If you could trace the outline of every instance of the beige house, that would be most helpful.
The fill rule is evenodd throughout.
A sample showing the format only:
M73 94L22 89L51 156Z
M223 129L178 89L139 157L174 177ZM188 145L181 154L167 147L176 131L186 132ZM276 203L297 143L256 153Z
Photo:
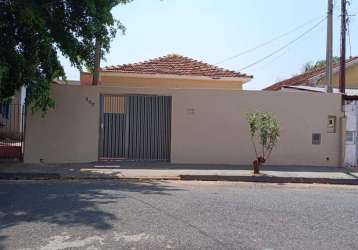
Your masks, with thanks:
M199 61L186 57L174 54L138 63L112 66L102 68L100 74L100 85L136 88L177 89L234 89L241 90L243 84L251 80L252 76L221 68ZM92 74L81 71L80 79L81 85L92 85Z
M342 129L344 125L344 115L341 109L341 96L337 94L328 95L320 93L245 91L241 90L241 85L252 78L242 73L222 69L181 56L172 55L142 63L109 67L101 71L101 85L92 86L87 83L83 73L80 86L54 84L52 91L57 105L43 119L40 114L29 115L27 119L24 162L91 162L101 160L157 160L175 163L206 164L251 164L255 157L250 140L246 114L252 111L270 111L279 119L281 126L281 134L280 143L274 151L268 164L285 165L321 165L336 166L342 164ZM330 125L331 118L335 120L334 127Z
M302 86L321 87L326 87L325 68L318 68L320 69L310 71L300 74L294 76L279 82L273 84L265 88L264 90L270 90L275 91L280 90L284 87ZM353 57L346 60L346 89L358 89L358 55L357 57ZM333 78L332 80L334 88L339 88L339 69L340 67L338 63L333 66Z

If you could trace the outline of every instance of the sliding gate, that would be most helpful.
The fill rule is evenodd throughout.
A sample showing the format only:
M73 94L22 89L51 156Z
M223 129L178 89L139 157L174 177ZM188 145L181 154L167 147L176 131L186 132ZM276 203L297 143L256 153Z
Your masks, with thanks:
M133 95L122 96L114 95L102 95L101 99L99 156L100 160L118 160L122 159L137 160L164 160L169 161L170 157L171 119L171 97L167 96Z

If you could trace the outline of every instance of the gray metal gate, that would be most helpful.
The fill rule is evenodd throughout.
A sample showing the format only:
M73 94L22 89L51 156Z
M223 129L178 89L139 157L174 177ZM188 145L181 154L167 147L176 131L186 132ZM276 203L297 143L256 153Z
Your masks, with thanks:
M24 120L24 105L20 104L15 104L8 102L0 102L0 159L17 159L22 160L23 144Z
M141 160L170 160L171 118L171 97L165 96L139 95L118 96L112 95L101 95L101 102L100 132L99 153L100 160L113 160L118 159Z

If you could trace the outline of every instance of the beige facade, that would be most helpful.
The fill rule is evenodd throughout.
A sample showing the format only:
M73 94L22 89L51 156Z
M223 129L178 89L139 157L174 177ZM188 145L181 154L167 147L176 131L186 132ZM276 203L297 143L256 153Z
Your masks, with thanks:
M232 89L241 90L243 84L248 82L251 78L241 77L229 78L231 77L216 78L201 76L185 76L171 75L127 74L112 72L101 72L100 77L100 85L107 86L115 86L127 88L150 88L171 89L175 88L184 89ZM89 73L81 72L81 82L85 85L91 86L92 77Z
M346 88L349 89L357 89L358 87L358 64L355 64L348 67L347 66L346 73ZM335 88L339 88L339 76L340 74L338 70L336 70L333 74L332 81L334 89ZM326 81L326 78L324 77L318 81L318 84L321 85L325 85Z
M251 111L271 111L281 122L281 136L279 144L273 152L268 164L289 165L327 165L336 166L340 164L342 159L341 132L340 122L343 117L340 95L332 94L291 92L276 92L229 90L171 89L163 89L129 88L102 86L84 86L54 85L53 90L53 95L56 101L56 108L48 112L47 116L43 118L38 114L28 116L25 143L24 162L37 162L42 161L51 163L56 162L89 162L98 160L99 118L99 94L144 94L167 95L172 96L172 125L171 148L171 163L240 164L251 164L255 156L249 136L246 114ZM328 133L328 116L335 116L337 120L335 133ZM312 133L321 133L321 145L312 145Z

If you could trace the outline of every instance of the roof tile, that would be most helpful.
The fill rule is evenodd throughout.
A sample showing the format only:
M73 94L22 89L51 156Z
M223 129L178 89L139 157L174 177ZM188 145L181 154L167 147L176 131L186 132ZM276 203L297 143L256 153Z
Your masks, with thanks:
M234 71L225 69L212 65L199 61L186 57L174 54L173 54L157 58L142 62L138 63L119 65L109 66L102 68L102 71L107 72L131 73L136 74L159 74L187 76L194 76L219 77L238 77L253 78L251 76Z

